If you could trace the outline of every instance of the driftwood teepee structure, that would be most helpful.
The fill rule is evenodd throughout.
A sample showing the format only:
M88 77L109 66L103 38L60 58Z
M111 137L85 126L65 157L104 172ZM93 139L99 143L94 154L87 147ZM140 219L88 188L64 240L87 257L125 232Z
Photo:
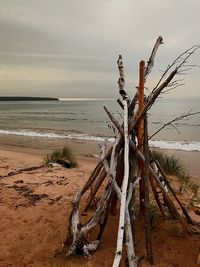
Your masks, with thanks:
M191 225L195 225L186 209L176 194L168 179L158 161L154 159L148 144L148 130L147 113L161 93L168 91L180 84L178 80L174 80L175 76L185 70L187 64L187 60L200 46L195 46L182 53L165 71L157 84L147 97L145 96L144 89L147 78L151 71L154 64L154 59L157 51L162 42L162 37L159 37L154 46L150 57L146 65L144 61L140 61L139 78L139 85L136 93L133 99L130 99L125 90L125 80L122 56L120 55L117 62L120 76L118 82L119 90L122 100L118 99L119 104L123 110L123 122L121 125L112 114L104 107L107 114L118 132L114 142L111 147L107 150L106 143L101 146L101 158L87 181L81 191L78 191L72 204L73 206L69 222L68 233L67 239L63 247L68 249L66 256L73 255L80 255L89 256L91 252L97 249L109 216L113 212L119 212L119 217L116 251L113 263L114 267L119 266L121 260L123 247L125 242L129 266L137 266L137 258L134 251L134 235L136 203L139 202L139 210L145 216L146 228L146 247L148 260L153 264L153 253L151 245L151 222L149 206L149 193L151 189L162 216L166 218L166 214L163 202L174 219L178 220L186 231L191 232ZM89 196L84 211L89 209L91 205L95 202L95 209L88 220L84 224L81 220L80 202L87 191L90 190ZM91 232L94 228L98 228L98 233L95 240L91 240ZM181 207L182 213L178 212L177 205ZM139 194L134 193L139 187ZM136 197L138 195L139 201Z

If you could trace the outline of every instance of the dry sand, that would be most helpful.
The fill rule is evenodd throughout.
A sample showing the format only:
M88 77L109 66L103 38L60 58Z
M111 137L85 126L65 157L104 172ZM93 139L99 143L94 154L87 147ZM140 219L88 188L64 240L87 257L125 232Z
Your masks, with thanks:
M66 232L68 217L70 213L71 207L70 201L72 201L77 190L82 187L96 163L96 159L79 155L78 160L79 166L74 169L54 168L43 167L39 169L22 173L8 177L0 177L0 267L15 266L15 267L32 266L36 267L49 266L55 267L88 266L102 266L106 267L112 266L112 262L115 248L115 234L117 230L117 217L112 215L109 221L98 251L94 253L91 259L73 258L70 259L56 258L54 256L55 251L60 249L66 237ZM195 262L200 246L200 240L198 235L189 235L181 228L177 222L164 220L158 215L154 223L153 234L153 243L155 262L155 266L181 266L188 267L197 266ZM45 149L32 149L4 146L0 152L0 175L2 176L21 168L38 165L42 164L42 156L46 153ZM138 220L136 236L136 250L137 254L140 258L140 266L149 266L146 261L144 237L145 227L142 218ZM187 152L177 153L185 159L190 160L190 169L198 181L200 153ZM76 143L73 147L76 152L81 145L85 146L81 151L82 154L96 152L97 147L96 144ZM192 210L191 214L197 221L200 218Z

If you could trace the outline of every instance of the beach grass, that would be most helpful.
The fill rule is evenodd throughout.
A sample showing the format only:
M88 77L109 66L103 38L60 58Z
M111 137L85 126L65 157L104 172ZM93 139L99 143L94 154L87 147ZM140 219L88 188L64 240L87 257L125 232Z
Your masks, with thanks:
M190 188L194 194L194 198L195 197L199 194L199 190L200 186L192 181L190 176L186 169L185 168L181 160L174 155L170 156L162 151L157 150L153 150L152 152L153 156L156 160L158 160L166 174L171 175L173 175L177 177L181 183L180 193L181 191L181 193L185 191L188 188Z
M46 155L44 158L43 163L44 161L44 165L49 165L49 163L55 163L59 160L57 159L62 159L68 162L71 168L73 168L77 166L77 162L75 157L73 153L71 148L68 146L63 146L65 147L54 150L52 153Z
M179 178L182 182L188 182L190 178L190 177L183 164L179 158L178 158L174 155L170 156L162 151L154 150L152 152L154 158L160 163L166 174L170 175L174 175Z

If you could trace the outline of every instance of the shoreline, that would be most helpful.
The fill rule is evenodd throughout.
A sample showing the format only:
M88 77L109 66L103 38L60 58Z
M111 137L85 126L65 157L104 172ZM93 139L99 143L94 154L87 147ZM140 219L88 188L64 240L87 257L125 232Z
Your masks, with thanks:
M100 142L94 141L88 141L68 139L62 140L49 139L45 139L27 138L27 140L24 140L24 136L22 139L18 138L18 142L17 140L16 143L10 142L11 140L6 143L0 145L0 156L4 156L2 154L3 150L5 155L6 152L17 153L23 153L31 155L39 156L42 163L42 158L47 154L58 148L62 148L63 146L68 145L72 150L77 157L87 157L93 154L99 154L100 151L99 146ZM169 155L174 155L179 158L188 172L192 179L199 183L200 183L200 151L187 151L172 149L168 149L154 148L152 149L163 151Z

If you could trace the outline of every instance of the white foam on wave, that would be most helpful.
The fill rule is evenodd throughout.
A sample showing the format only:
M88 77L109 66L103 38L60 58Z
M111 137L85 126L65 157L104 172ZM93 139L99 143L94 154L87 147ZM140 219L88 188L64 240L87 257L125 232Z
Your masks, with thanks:
M43 132L28 130L4 130L0 129L0 134L3 135L14 135L28 137L48 138L49 139L73 139L78 140L93 141L102 142L106 139L110 142L114 142L114 138L109 138L79 133L73 133L69 132L64 134L57 134L53 132ZM171 149L189 151L200 151L200 142L194 142L174 141L151 141L149 142L150 146L155 147L166 149Z
M54 133L48 132L50 133L45 133L28 130L0 130L0 134L5 135L15 135L19 136L36 137L57 138L61 138L61 136ZM64 136L63 137L64 139Z
M0 128L0 134L5 135L13 135L29 137L37 137L54 139L58 138L59 139L63 139L67 138L70 139L94 141L98 141L100 142L105 141L106 138L109 142L113 142L115 138L110 138L95 136L85 134L75 133L67 133L64 135L56 134L52 132L42 132L27 130L1 130Z
M149 144L153 147L157 147L165 149L183 150L186 151L200 151L200 142L191 142L177 141L150 141Z

